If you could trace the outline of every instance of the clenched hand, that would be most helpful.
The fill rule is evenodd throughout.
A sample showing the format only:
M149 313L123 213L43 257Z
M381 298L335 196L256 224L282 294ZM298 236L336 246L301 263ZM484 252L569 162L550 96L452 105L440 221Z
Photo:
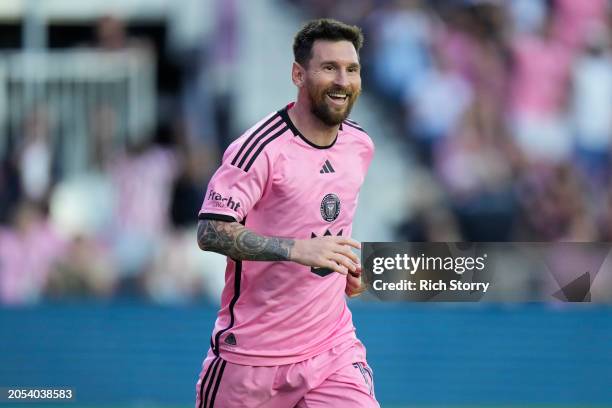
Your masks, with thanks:
M362 269L359 266L355 272L351 272L347 274L347 280L345 290L346 295L349 297L354 297L358 296L366 290L366 287L361 278Z

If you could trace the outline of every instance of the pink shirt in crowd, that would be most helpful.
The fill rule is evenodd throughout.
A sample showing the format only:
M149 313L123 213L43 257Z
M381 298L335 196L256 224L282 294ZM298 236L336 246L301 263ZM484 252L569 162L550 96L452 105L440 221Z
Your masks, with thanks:
M511 87L513 99L514 112L521 114L527 113L536 116L543 116L547 117L556 115L563 108L567 94L568 79L570 70L571 56L569 51L560 43L552 41L545 41L536 37L522 37L517 39L514 48L514 58L515 64Z
M594 24L605 22L608 7L607 0L556 0L555 33L556 37L572 48L579 47L583 44L589 30Z

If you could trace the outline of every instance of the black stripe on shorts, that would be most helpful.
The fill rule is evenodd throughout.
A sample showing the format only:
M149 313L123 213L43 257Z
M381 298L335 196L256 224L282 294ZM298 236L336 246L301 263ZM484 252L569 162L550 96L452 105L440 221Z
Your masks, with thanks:
M227 363L224 359L221 364L221 367L212 393L209 408L214 408L214 404L220 384L221 380L225 367Z
M199 395L200 397L200 401L199 408L203 408L204 394L203 396L204 390L204 386L209 376L211 368L215 362L219 359L219 357L215 357L208 367L200 385L200 391Z
M211 376L207 386L205 394L202 400L203 404L202 408L207 408L208 404L209 392L210 394L212 384L215 380L217 371L219 365L223 360L219 357L218 356L212 364L211 364L213 367Z

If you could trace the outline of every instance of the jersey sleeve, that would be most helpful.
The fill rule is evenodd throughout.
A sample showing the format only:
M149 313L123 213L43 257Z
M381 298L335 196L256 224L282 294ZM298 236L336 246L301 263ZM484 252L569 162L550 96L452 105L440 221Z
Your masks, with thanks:
M235 221L240 222L244 220L249 212L262 196L268 181L269 170L268 165L269 161L266 154L262 154L247 171L232 164L232 154L226 154L221 165L214 174L208 185L198 217L200 219L213 219L225 221Z
M364 144L365 148L361 151L362 165L362 171L364 178L367 173L373 158L375 151L375 146L373 142L367 134L364 140Z

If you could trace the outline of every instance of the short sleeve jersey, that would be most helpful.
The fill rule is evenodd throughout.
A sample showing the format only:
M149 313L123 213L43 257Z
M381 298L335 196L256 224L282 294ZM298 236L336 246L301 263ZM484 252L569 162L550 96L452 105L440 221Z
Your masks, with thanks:
M347 119L343 122L333 144L323 147L312 144L298 131L289 118L288 112L293 104L267 116L231 144L224 154L222 164L210 180L198 218L240 222L259 235L301 239L327 235L350 236L359 193L374 152L374 146L370 138L358 124ZM344 293L346 277L327 269L307 267L293 262L238 261L228 258L220 308L211 338L211 347L216 354L233 363L246 365L263 366L290 364L307 359L355 337L355 331Z

